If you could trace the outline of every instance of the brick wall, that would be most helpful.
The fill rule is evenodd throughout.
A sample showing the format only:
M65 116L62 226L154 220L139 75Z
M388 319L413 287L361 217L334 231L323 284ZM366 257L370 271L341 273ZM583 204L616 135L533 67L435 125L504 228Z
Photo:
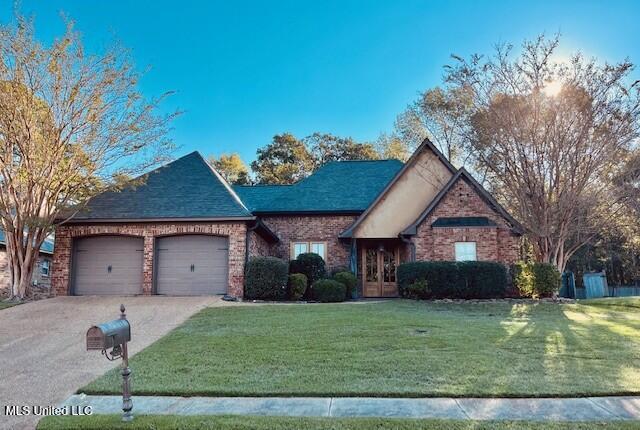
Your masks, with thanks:
M209 234L229 237L229 279L228 294L238 297L242 297L243 291L245 253L246 224L241 222L233 223L217 222L219 223L146 223L65 225L57 228L55 239L55 250L52 267L52 285L57 295L67 295L69 291L70 270L73 238L77 237L97 235L130 235L144 238L143 285L143 294L151 295L153 286L153 257L155 239L160 236L179 234Z
M514 262L518 259L520 238L512 232L508 225L501 215L494 211L466 181L460 179L440 202L433 212L429 215L417 229L417 234L413 239L416 249L416 260L455 260L455 242L462 241L476 242L477 259L481 261L498 261L509 264ZM486 217L495 222L498 227L433 228L430 226L438 217L472 217Z
M327 241L327 259L326 264L328 269L343 266L349 266L350 246L349 242L339 242L338 235L352 224L357 217L353 215L297 215L295 216L268 216L262 217L263 222L280 238L280 242L274 245L272 249L273 255L284 259L289 259L291 242L300 241Z
M250 231L248 234L248 251L249 257L264 256L271 256L271 245L261 236L254 231Z

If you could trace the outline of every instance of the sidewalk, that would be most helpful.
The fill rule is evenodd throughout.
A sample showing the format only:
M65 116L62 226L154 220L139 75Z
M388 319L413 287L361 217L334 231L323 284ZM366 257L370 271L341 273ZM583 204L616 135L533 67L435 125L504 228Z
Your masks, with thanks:
M376 417L399 418L425 418L487 420L581 421L640 420L640 397L612 397L517 399L439 398L323 398L313 397L301 398L265 397L261 398L243 397L195 397L133 396L133 414L217 415L222 414L243 415L297 416L320 417ZM69 397L61 406L92 406L94 414L121 414L121 396L92 396L81 394Z

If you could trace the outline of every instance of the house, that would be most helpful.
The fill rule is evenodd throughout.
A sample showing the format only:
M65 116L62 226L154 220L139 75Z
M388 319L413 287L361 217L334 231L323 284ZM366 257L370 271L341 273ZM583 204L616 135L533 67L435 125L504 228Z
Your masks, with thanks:
M51 285L51 275L54 246L54 242L50 239L46 239L41 246L37 264L32 277L32 284L48 289ZM6 241L4 231L0 230L0 292L9 291L11 287L11 274L8 262L8 257L6 249Z
M147 174L141 184L116 192L106 192L91 199L85 208L56 230L53 284L58 295L135 294L192 295L225 294L242 298L245 262L252 256L274 256L291 259L304 252L313 252L322 256L330 269L344 267L359 273L361 294L366 297L396 296L395 267L402 262L417 260L482 260L512 263L518 259L522 227L466 170L455 167L426 139L406 163L392 160L329 162L307 178L291 185L230 186L196 151Z

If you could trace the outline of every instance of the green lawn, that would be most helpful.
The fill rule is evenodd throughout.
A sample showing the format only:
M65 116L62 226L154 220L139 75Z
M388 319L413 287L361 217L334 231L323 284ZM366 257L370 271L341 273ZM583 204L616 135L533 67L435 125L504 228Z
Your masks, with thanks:
M574 396L640 393L640 312L638 299L563 305L543 303L530 305L505 303L451 304L397 300L380 303L236 306L204 309L182 325L131 359L134 394L234 396L314 395L319 396L499 396ZM120 393L120 376L116 369L78 391L97 394ZM136 326L132 330L135 343Z
M38 426L38 430L87 429L100 430L104 429L123 430L146 429L150 430L161 429L184 430L195 429L236 430L379 430L387 429L400 430L601 430L625 430L640 429L640 422L580 423L498 422L460 421L391 419L356 419L310 418L205 416L178 417L174 416L137 416L132 423L123 423L118 416L98 415L88 417L48 417L41 420Z

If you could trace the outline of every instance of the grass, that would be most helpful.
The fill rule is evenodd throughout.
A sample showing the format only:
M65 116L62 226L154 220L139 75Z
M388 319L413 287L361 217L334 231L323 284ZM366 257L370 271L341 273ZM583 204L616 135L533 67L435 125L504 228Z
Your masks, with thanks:
M582 423L532 422L513 421L509 422L491 421L484 422L476 421L428 420L394 419L375 419L353 418L346 419L326 418L249 417L245 416L137 416L132 423L123 423L117 415L96 415L85 417L47 417L42 419L37 427L39 430L84 429L142 430L169 429L181 430L198 429L233 430L378 430L386 429L401 430L598 430L625 430L640 429L640 422Z
M398 300L375 303L309 305L274 305L238 306L205 309L166 336L136 355L131 361L134 394L195 396L365 396L420 397L426 396L509 397L615 395L640 393L640 312L632 305L637 299L560 305L551 303L527 304L498 303L454 304ZM116 394L120 392L120 374L115 369L78 391L95 394Z
M4 301L0 301L0 310L8 308L16 305L20 303L14 302Z

